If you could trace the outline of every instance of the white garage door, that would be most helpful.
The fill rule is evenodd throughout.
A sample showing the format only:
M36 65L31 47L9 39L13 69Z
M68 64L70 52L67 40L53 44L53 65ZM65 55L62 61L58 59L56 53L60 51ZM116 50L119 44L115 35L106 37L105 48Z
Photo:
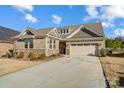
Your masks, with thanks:
M75 44L71 45L71 51L70 49L71 54L70 52L71 56L86 56L88 55L91 56L89 55L93 56L97 55L98 51L98 48L96 44Z

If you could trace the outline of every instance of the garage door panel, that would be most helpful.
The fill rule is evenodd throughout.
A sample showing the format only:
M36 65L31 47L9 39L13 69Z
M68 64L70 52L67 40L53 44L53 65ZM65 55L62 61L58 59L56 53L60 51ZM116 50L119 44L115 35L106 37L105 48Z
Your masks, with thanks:
M92 55L96 55L97 50L97 46L93 45L95 46L90 45L86 46L80 45L82 46L74 45L76 46L71 46L71 56L83 56Z

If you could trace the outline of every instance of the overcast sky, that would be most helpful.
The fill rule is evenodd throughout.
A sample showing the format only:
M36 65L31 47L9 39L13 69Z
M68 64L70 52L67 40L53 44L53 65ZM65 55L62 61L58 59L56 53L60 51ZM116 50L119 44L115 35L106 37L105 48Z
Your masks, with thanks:
M38 28L57 27L69 25L74 25L91 23L98 22L102 22L104 31L106 36L110 37L117 36L124 36L124 6L73 6L69 5L64 6L60 5L52 6L31 6L27 6L23 5L25 6L0 6L0 25L3 26L7 27L20 31L20 32L24 30L26 28L24 27L29 27L38 29Z

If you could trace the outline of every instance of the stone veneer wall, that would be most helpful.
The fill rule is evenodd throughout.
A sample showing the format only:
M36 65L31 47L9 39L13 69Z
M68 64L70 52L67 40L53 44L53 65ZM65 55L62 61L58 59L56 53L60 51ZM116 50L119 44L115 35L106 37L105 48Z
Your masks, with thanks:
M47 49L47 55L45 56L50 56L54 54L59 54L59 49Z
M45 49L17 49L16 51L17 53L24 52L25 56L26 56L31 52L35 54L37 56L40 54L45 54Z
M36 55L41 54L45 54L46 56L50 56L54 54L58 54L59 52L59 40L55 39L56 41L56 48L54 49L55 48L49 49L49 42L48 44L49 37L47 37L43 39L34 39L33 42L33 49L29 48L31 49L25 49L24 46L24 42L22 41L19 42L17 41L14 42L14 52L24 52L25 55L28 55L30 51L31 52L32 52L36 54Z
M46 45L45 38L43 39L33 39L33 48L28 48L30 49L26 48L25 49L25 45L24 41L21 41L17 42L19 41L14 41L14 52L19 52L17 53L21 52L24 52L25 55L27 55L31 52L32 52L37 55L41 54L45 54L46 47L45 49Z

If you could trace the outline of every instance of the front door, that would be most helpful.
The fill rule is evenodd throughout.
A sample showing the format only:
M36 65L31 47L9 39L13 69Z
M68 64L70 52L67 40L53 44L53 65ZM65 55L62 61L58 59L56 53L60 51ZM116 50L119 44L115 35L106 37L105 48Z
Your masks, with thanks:
M62 54L66 54L66 42L62 41L60 41L59 44L59 53Z

